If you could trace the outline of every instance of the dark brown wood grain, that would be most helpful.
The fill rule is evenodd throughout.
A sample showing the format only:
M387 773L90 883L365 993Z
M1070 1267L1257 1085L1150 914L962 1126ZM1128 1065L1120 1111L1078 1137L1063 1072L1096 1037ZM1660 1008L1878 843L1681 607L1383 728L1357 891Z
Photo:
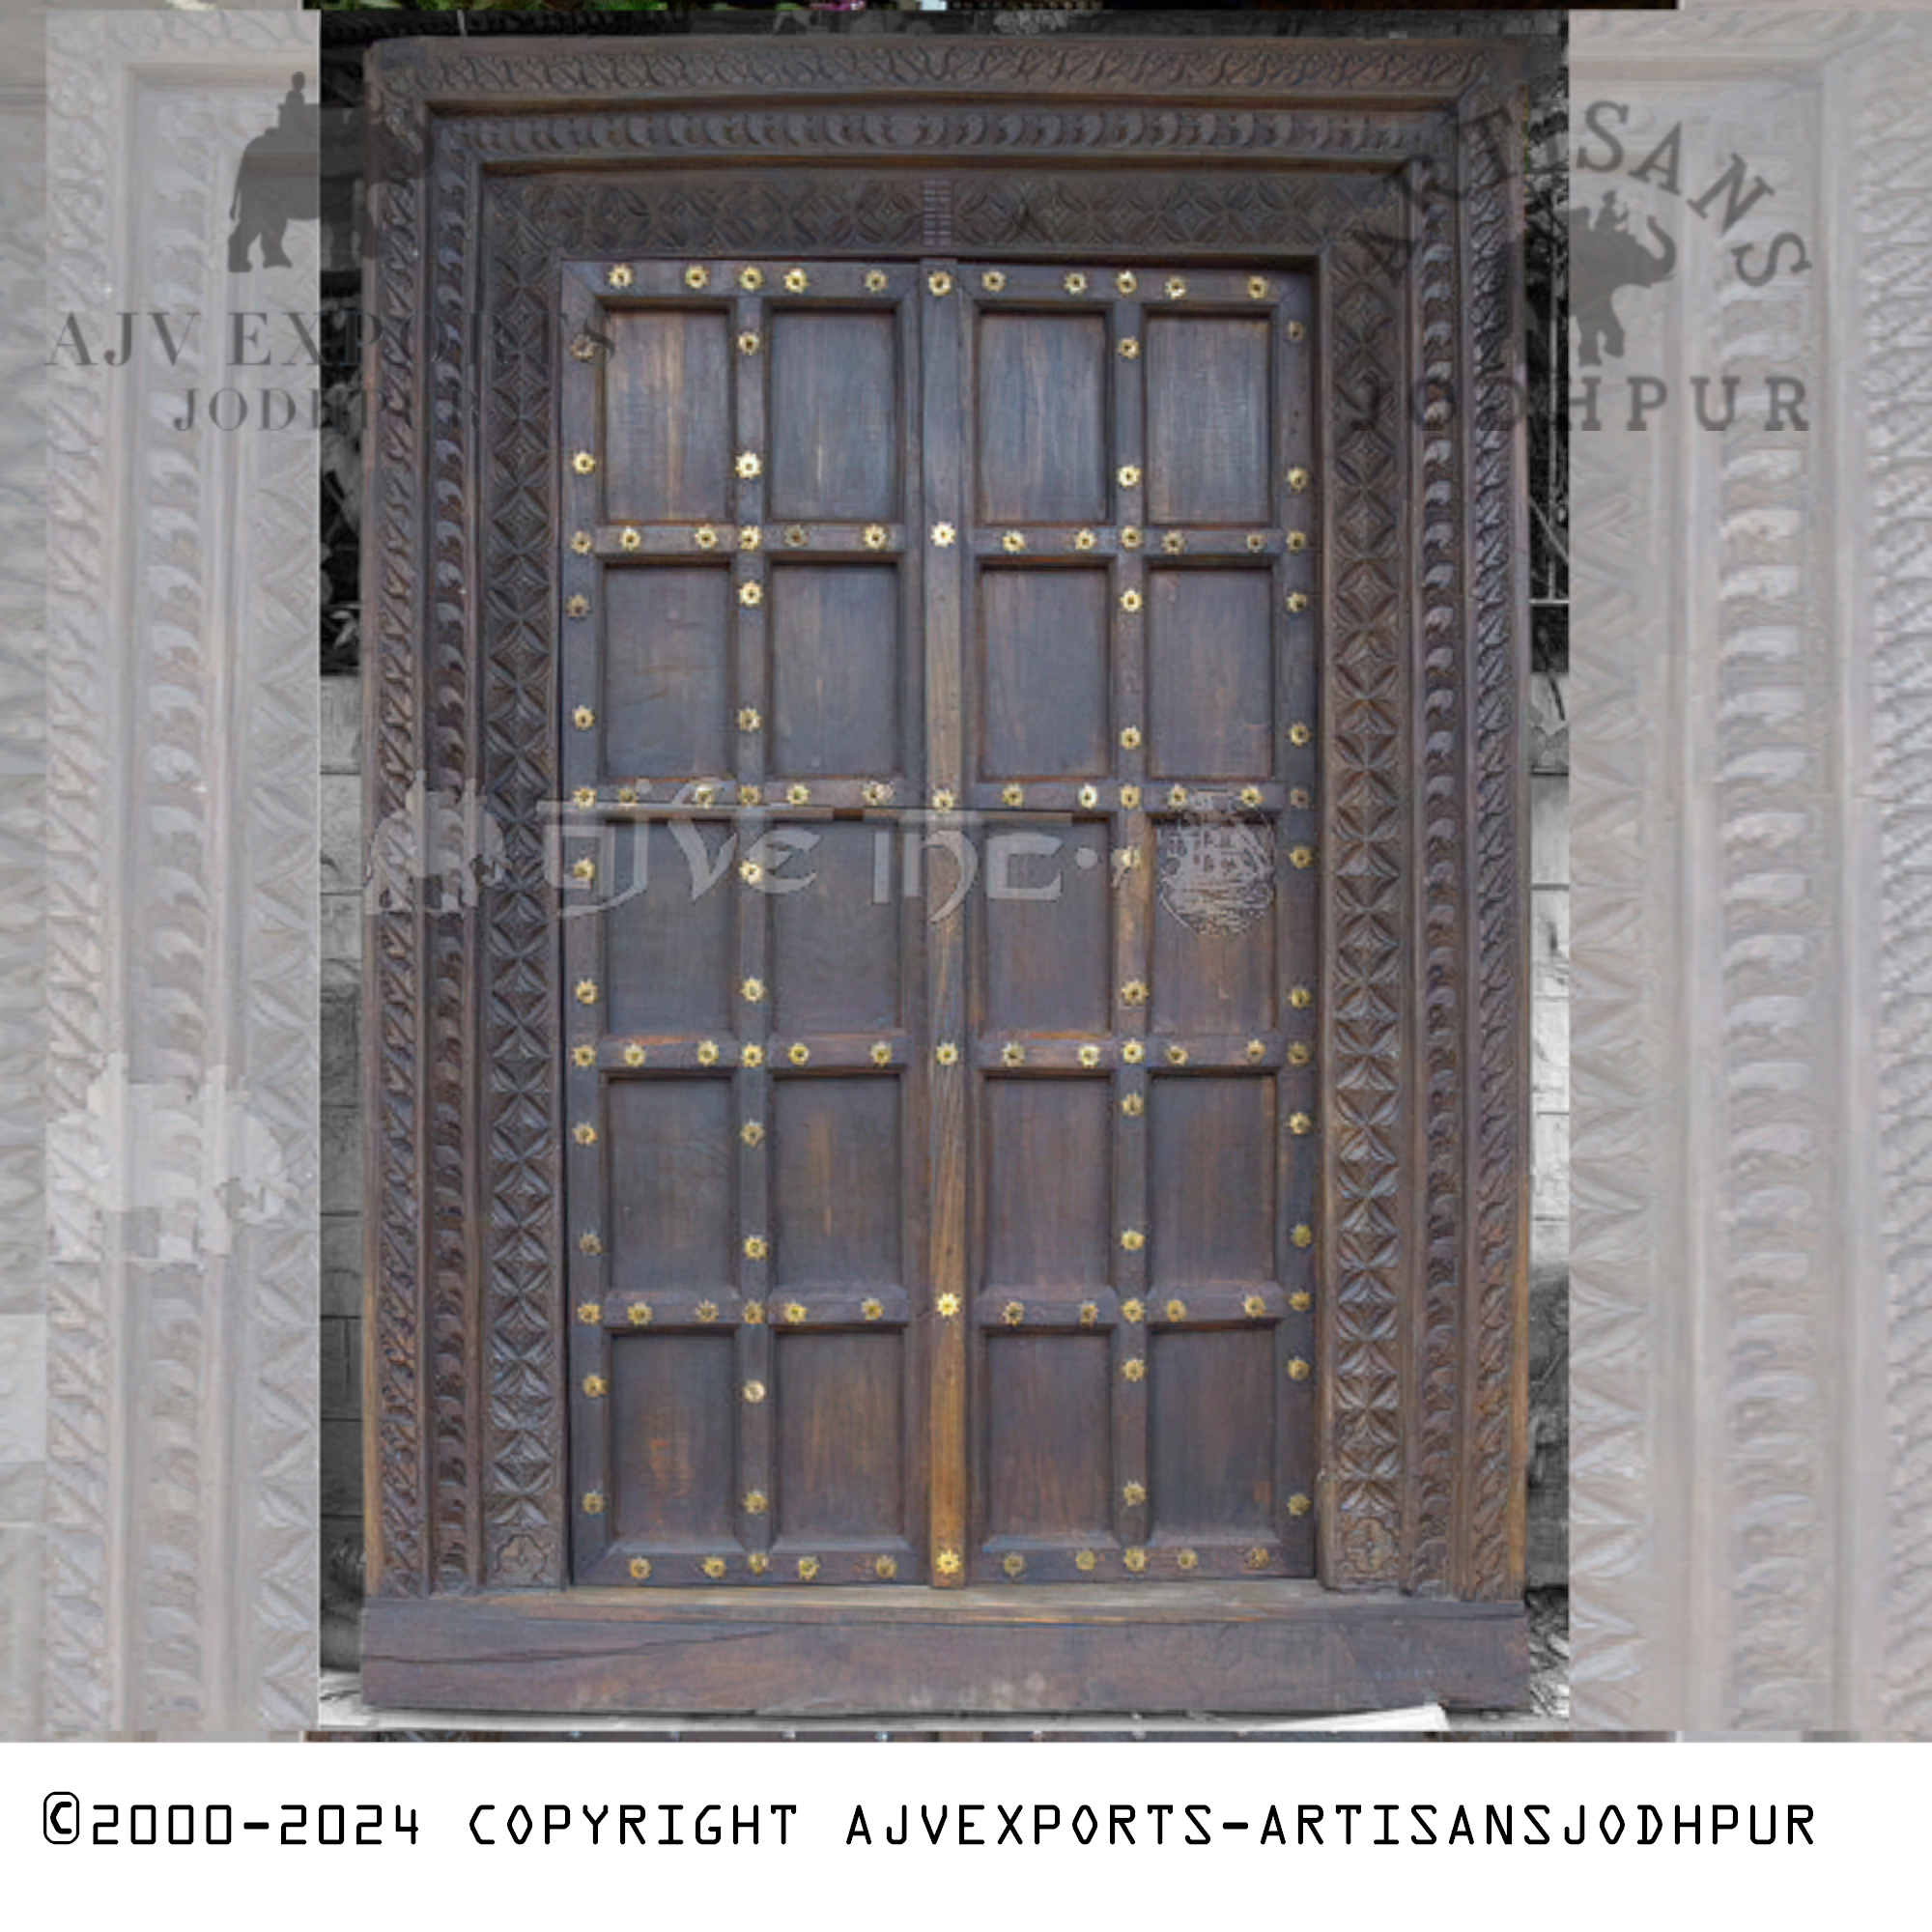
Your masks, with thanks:
M1476 367L1484 393L1508 395L1514 183L1455 121L1511 110L1510 49L1478 43L384 48L384 139L421 156L382 204L371 300L397 331L373 351L370 821L402 809L412 772L458 791L473 777L508 864L459 921L384 911L371 924L372 1692L514 1698L509 1673L434 1675L387 1635L410 1614L445 1618L454 1656L522 1590L535 1630L573 1572L643 1650L667 1605L753 1581L786 1606L810 1582L922 1601L1081 1596L1117 1631L1151 1588L1202 1598L1174 1667L1190 1703L1386 1701L1347 1659L1359 1604L1386 1688L1480 1652L1493 1702L1520 1668L1508 1613L1376 1620L1394 1583L1507 1604L1520 1586L1522 1060L1520 637L1513 559L1520 455L1454 411L1410 424L1406 372ZM975 900L930 924L928 899L872 906L863 785L902 810L935 794L1029 825L1071 818L1078 850L1135 855L1058 927ZM636 813L607 809L618 786L720 786L698 856L798 825L817 834L820 892L566 922L573 887L544 862L558 799L600 793L587 821L566 808L560 856L636 873ZM1184 850L1205 803L1264 838L1276 896L1260 927L1203 935L1164 903L1163 848ZM1006 1096L1104 1094L1104 1127L1059 1127L1073 1218L1100 1222L1063 1259L1050 1198L995 1177ZM561 1700L726 1695L694 1642L678 1665L559 1680ZM1087 1635L1035 1660L1068 1709L1127 1693ZM1417 158L1460 183L1449 215L1391 191L1390 173ZM1223 1635L1277 1620L1272 1694ZM626 1558L682 1510L686 1539L639 1589ZM866 1655L881 1696L920 1702L909 1649ZM879 90L934 89L916 134L905 117L853 117ZM1001 153L987 100L1026 101L1025 157ZM719 1420L716 1360L769 1392ZM499 319L485 359L451 324L478 300ZM620 318L607 357L564 353L584 322ZM1194 111L1151 132L1148 99L1184 91ZM745 1305L796 1298L805 1318L745 1321ZM1226 1582L1264 1541L1267 1581ZM663 88L735 111L693 120ZM944 896L945 853L928 850L922 883Z

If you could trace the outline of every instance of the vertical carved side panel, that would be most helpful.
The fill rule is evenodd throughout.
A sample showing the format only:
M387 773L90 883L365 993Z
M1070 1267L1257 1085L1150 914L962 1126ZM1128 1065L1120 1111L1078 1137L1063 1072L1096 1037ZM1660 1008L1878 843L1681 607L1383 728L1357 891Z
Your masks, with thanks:
M291 223L292 266L227 271L230 199L245 144L274 122L293 69L313 69L313 26L265 15L81 16L49 20L49 293L95 347L50 368L48 680L48 994L51 1023L47 1182L51 1217L45 1727L61 1734L129 1730L290 1731L312 1719L316 1629L316 955L315 445L307 430L259 428L270 376L251 383L230 361L230 312L303 312L314 304L314 234ZM140 338L125 360L105 361L125 312L160 312L182 330L173 357ZM209 413L211 392L227 387L229 427Z
M1577 657L1574 1373L1577 1712L1590 1723L1706 1729L1923 1728L1932 1713L1932 1523L1926 1513L1924 1187L1916 1034L1926 919L1912 868L1925 834L1925 464L1915 443L1928 372L1913 327L1932 268L1926 26L1913 17L1763 14L1590 21L1573 46L1573 98L1630 102L1628 168L1680 124L1684 200L1693 201L1738 154L1774 190L1717 233L1626 177L1582 176L1579 202L1614 185L1674 231L1681 261L1659 289L1627 292L1628 344L1607 368L1602 431L1575 433L1578 632ZM1660 376L1671 398L1643 435L1625 430L1624 376ZM1808 272L1745 277L1736 250L1756 269L1780 232L1804 238ZM1775 424L1769 377L1803 382L1808 428ZM1693 384L1721 420L1723 375L1741 377L1736 422L1706 426Z

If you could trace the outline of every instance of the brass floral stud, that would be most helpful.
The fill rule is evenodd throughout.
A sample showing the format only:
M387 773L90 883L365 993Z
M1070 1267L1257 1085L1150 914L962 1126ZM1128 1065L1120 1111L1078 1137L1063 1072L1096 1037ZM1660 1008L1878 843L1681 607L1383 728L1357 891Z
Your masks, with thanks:
M1143 607L1143 597L1141 592L1135 589L1129 588L1122 592L1120 599L1120 608L1130 614L1140 611Z
M645 1065L646 1051L642 1045L634 1041L625 1046L622 1055L623 1064L627 1066L634 1067Z
M1086 293L1088 286L1088 280L1085 274L1077 270L1067 272L1064 278L1064 287L1068 294L1077 296Z
M1123 359L1132 360L1137 358L1140 353L1140 345L1138 339L1131 336L1121 338L1118 348L1118 353Z
M936 1558L936 1567L940 1574L946 1576L954 1576L959 1575L963 1567L962 1559L958 1551L949 1548L940 1550Z
M763 273L756 266L747 266L741 270L738 280L741 288L747 292L754 292L763 286Z
M1123 1320L1130 1324L1138 1324L1144 1320L1145 1312L1143 1303L1136 1297L1129 1297L1121 1303L1121 1313Z
M1091 1068L1099 1065L1100 1053L1097 1045L1087 1043L1081 1045L1077 1050L1077 1058L1081 1066Z
M927 287L930 295L936 298L943 298L951 294L952 287L952 279L949 271L939 270L927 274Z
M960 1312L960 1299L958 1295L950 1292L940 1293L935 1302L935 1310L942 1319L951 1320L956 1318Z
M1144 1484L1138 1481L1129 1481L1123 1485L1122 1493L1123 1501L1127 1507L1138 1507L1144 1505L1147 1499L1147 1492Z
M573 619L581 619L588 615L590 607L587 597L581 594L574 594L567 599L564 607L566 615Z
M742 1143L749 1148L754 1148L760 1145L764 1137L764 1129L760 1122L754 1121L747 1121L741 1125L740 1136Z
M1122 270L1116 274L1115 280L1118 293L1123 296L1131 296L1137 289L1137 277L1132 270Z
M791 293L796 294L805 293L809 286L809 275L803 268L794 268L785 272L783 279L784 288Z
M593 1400L603 1398L608 1393L608 1383L602 1376L590 1375L584 1378L582 1384L583 1394L588 1398Z
M710 278L709 270L705 266L694 265L686 268L683 278L686 286L694 291L702 290L708 286Z
M877 270L868 270L864 279L865 288L871 293L883 293L889 285L889 277L884 271Z
M863 534L863 542L867 549L876 551L884 548L888 540L888 532L885 526L874 524L867 526Z
M1139 1548L1130 1548L1123 1552L1122 1560L1128 1571L1137 1575L1145 1571L1148 1559L1146 1549Z
M815 1579L819 1574L820 1567L819 1560L814 1556L808 1555L799 1557L797 1565L797 1573L801 1580L808 1581Z
M1305 1248L1312 1245L1314 1237L1312 1228L1306 1224L1297 1224L1293 1231L1292 1239L1295 1246Z
M636 527L627 527L622 530L619 539L620 547L627 552L634 552L641 548L641 534Z
M1130 1382L1140 1382L1146 1376L1146 1363L1141 1357L1130 1357L1122 1363L1122 1372L1123 1378Z
M739 354L749 356L756 355L761 347L761 341L758 332L754 330L746 330L739 333L736 339Z
M605 1508L605 1498L600 1491L591 1491L584 1495L582 1502L582 1508L585 1514L594 1516L602 1514Z
M570 541L570 547L574 554L581 555L589 555L594 548L594 541L589 532L580 530L574 533Z
M932 525L930 532L931 543L938 548L950 548L954 542L956 533L953 525L943 522Z
M640 1556L631 1559L629 1566L629 1574L635 1579L640 1581L648 1579L651 1574L650 1559Z
M738 600L742 607L749 609L756 608L762 603L762 589L759 583L753 582L747 582L740 584L738 591Z
M741 479L750 480L760 476L762 468L761 459L757 452L746 449L737 455L734 466L736 475Z
M631 287L635 279L633 269L627 265L616 265L610 269L607 275L608 285L614 289L625 289Z
M987 292L996 294L1002 292L1006 285L1006 276L1001 270L991 270L982 273L981 280L982 288Z
M1251 1320L1261 1320L1266 1315L1265 1299L1261 1295L1256 1293L1247 1295L1243 1302L1243 1312Z
M1018 554L1026 551L1027 541L1024 532L1018 529L1009 529L1004 534L1002 539L1003 549L1009 554Z
M1118 471L1118 482L1122 489L1135 489L1142 481L1142 473L1138 465L1128 464L1121 467Z
M601 1321L602 1312L600 1303L593 1301L585 1301L578 1304L576 1311L578 1321L583 1325L597 1325Z
M654 1311L648 1301L637 1300L627 1306L626 1316L628 1322L634 1326L649 1326L653 1320Z
M1007 1301L1002 1311L1002 1321L1009 1326L1017 1326L1023 1324L1025 1312L1023 1303L1017 1299Z
M1187 290L1184 280L1178 276L1168 278L1165 284L1165 294L1169 299L1179 300L1186 296Z

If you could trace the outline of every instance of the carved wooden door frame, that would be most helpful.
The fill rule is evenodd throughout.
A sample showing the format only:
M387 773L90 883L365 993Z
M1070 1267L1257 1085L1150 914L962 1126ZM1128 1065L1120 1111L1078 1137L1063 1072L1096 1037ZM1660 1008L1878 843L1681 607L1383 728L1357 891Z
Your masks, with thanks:
M1526 553L1520 330L1520 49L1503 42L860 40L387 43L372 60L371 435L366 553L367 823L378 840L439 810L488 836L463 861L478 889L442 899L427 879L370 905L367 958L369 1585L364 1684L372 1702L475 1708L691 1710L1330 1709L1421 1700L1507 1705L1521 1689L1527 1139L1525 784ZM638 1593L568 1588L559 923L545 860L546 804L557 798L557 322L562 262L623 255L1146 259L1284 267L1315 274L1323 975L1317 1010L1322 1176L1318 1207L1319 1580L1050 1589Z

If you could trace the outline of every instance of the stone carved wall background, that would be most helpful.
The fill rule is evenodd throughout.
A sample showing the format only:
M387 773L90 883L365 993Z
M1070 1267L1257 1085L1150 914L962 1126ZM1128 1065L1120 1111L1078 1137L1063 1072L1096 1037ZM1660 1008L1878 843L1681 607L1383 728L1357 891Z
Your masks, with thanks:
M1573 128L1592 99L1630 102L1633 160L1681 120L1687 196L1699 193L1737 152L1776 188L1725 237L1658 202L1683 250L1677 274L1646 298L1633 296L1626 368L1664 376L1679 406L1643 433L1573 431L1576 532L1574 1456L1576 1713L1579 1721L1626 1728L1924 1730L1932 1720L1932 1522L1925 1500L1931 1429L1922 1097L1928 663L1925 301L1932 293L1932 18L1908 15L1788 15L1757 9L1576 22ZM1812 403L1808 435L1766 431L1761 403L1722 434L1694 428L1689 379L1725 368L1799 375ZM1814 266L1756 290L1732 272L1731 246L1802 233ZM1641 185L1582 175L1579 200L1617 185L1640 213L1654 207Z
M229 195L242 144L272 122L293 70L315 71L315 29L299 17L210 14L52 17L48 23L48 310L112 344L121 309L203 317L173 365L144 345L122 368L63 358L47 371L46 1126L47 1298L44 1673L32 1724L48 1735L188 1731L289 1733L312 1719L315 1682L316 990L315 440L309 431L177 429L187 390L221 386L231 310L314 310L314 230L291 225L293 268L226 274Z

